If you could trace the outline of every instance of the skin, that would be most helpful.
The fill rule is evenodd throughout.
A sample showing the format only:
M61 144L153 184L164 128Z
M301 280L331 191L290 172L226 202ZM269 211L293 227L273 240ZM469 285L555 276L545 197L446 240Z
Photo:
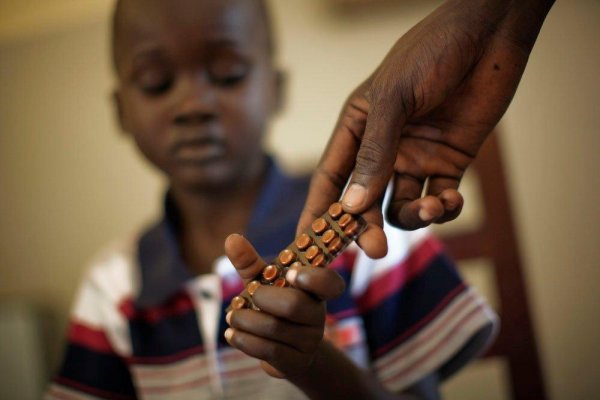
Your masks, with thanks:
M400 38L372 75L352 92L343 108L336 126L312 180L308 198L297 229L301 232L334 201L339 199L347 182L349 186L342 199L345 211L362 214L370 222L369 229L360 237L359 244L368 255L375 258L382 257L387 251L382 225L383 212L392 224L410 230L455 219L462 209L463 199L457 189L464 173L477 154L486 137L498 122L511 102L544 19L553 2L544 0L449 0ZM389 181L394 184L391 199L386 210L382 210L381 201Z
M128 0L119 2L114 22L114 60L118 83L114 96L122 129L135 141L144 157L168 177L171 193L180 214L180 241L184 258L196 274L211 272L213 261L222 254L222 244L229 233L244 230L265 172L265 158L262 142L269 118L278 109L281 96L281 74L272 63L271 44L266 24L254 23L265 18L260 2L240 0L209 1L180 0L167 2L160 0Z

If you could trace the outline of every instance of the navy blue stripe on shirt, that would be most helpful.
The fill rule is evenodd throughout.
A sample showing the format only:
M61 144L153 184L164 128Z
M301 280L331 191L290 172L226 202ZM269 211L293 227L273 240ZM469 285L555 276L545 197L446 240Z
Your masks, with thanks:
M100 353L76 344L68 344L65 359L59 375L56 379L56 383L96 396L118 399L136 399L136 394L132 382L131 376L124 360L114 354Z
M169 357L168 362L173 362L177 355L181 355L182 358L190 353L197 353L203 345L195 310L192 308L182 314L170 315L158 321L152 322L142 319L133 319L129 321L130 332L132 347L132 358L137 362L143 362L144 358L152 358L152 363L159 362L156 357Z
M449 293L458 294L458 290L463 284L447 257L442 254L435 257L423 272L408 282L398 291L392 294L373 308L367 311L363 316L366 331L371 333L368 337L369 352L376 357L380 350L388 347L393 342L397 346L412 336L412 328L431 316L442 302L447 302Z

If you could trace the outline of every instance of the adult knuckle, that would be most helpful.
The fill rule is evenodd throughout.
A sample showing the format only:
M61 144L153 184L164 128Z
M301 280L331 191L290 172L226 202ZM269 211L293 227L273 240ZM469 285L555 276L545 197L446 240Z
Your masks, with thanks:
M408 231L412 231L423 227L428 225L428 223L421 221L418 216L417 211L411 209L410 205L406 202L404 203L399 203L396 206L388 208L387 213L387 219L392 225L404 230Z
M364 137L361 143L361 146L357 154L356 161L356 172L364 175L373 176L381 173L381 169L380 162L387 157L387 152L385 146L381 143L373 138L369 137Z
M407 112L411 112L416 104L416 97L415 88L419 86L419 83L423 81L424 70L425 68L423 60L419 58L415 62L411 64L411 68L406 70L399 74L389 73L390 76L379 85L379 89L376 93L379 105L378 109L384 109L391 104L399 104L403 106Z
M343 189L345 185L348 177L338 171L329 169L322 165L318 165L316 169L314 174L313 181L319 176L323 177L326 181L332 183L333 187L339 190ZM310 210L316 215L317 215L315 210Z

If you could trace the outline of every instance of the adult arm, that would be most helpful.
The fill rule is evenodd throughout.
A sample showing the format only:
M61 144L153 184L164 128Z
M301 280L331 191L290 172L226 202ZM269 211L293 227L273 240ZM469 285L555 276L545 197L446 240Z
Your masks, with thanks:
M349 179L349 186L343 197L345 211L363 214L370 223L369 228L360 238L359 244L371 257L382 257L387 249L383 237L381 201L388 183L392 182L394 189L385 215L392 224L405 229L416 229L434 223L443 223L458 217L464 201L457 189L465 171L475 157L484 140L505 112L513 97L542 24L553 3L549 0L448 0L399 39L372 75L352 92L343 108L333 133L312 180L308 198L299 223L298 231L302 231L332 203L339 198Z

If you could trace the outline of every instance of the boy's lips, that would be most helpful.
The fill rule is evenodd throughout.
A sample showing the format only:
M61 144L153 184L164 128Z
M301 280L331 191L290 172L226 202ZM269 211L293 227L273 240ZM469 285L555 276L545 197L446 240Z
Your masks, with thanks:
M226 152L225 142L222 140L213 136L197 136L195 137L183 138L175 142L171 149L171 153L175 161L179 163L203 164L217 160L225 156Z

